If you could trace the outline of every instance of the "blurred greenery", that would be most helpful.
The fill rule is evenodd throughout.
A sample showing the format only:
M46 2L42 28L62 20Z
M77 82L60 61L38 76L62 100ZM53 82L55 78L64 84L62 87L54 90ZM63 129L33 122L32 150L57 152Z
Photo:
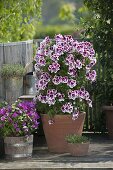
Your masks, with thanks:
M35 24L40 21L39 20L41 13L41 5L42 0L15 0L0 0L0 42L9 42L23 40L32 39L33 36L35 32L35 29L34 24Z
M77 32L77 30L78 28L73 27L75 26L69 25L49 25L45 26L41 25L43 26L37 27L36 32L34 38L35 39L39 39L47 37L45 36L50 36L50 38L53 38L55 34L59 34L60 33L64 35L64 34L67 35L65 34L70 34L74 36L79 37L79 32Z
M62 20L74 20L75 16L74 13L76 9L73 3L67 3L63 5L62 5L60 9L59 18Z
M85 30L85 32L84 36L88 36L88 37L92 38L96 50L103 52L101 51L107 51L111 56L113 52L113 0L109 0L107 1L103 0L97 1L99 0L88 1L90 0L84 0L84 3L87 9L87 14L86 16L82 18L82 22Z
M55 0L43 0L42 13L42 23L45 25L55 25L66 24L70 24L70 18L75 20L75 18L73 18L73 16L76 17L76 21L80 20L80 15L82 15L78 12L79 8L83 6L83 0L59 0L61 1ZM60 18L59 16L60 14Z

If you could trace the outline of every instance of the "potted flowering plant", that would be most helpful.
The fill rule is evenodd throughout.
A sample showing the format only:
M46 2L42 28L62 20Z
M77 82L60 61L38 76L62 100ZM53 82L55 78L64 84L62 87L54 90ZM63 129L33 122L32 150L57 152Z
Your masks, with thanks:
M35 103L30 101L21 101L19 100L17 101L11 105L7 105L6 107L2 107L0 110L0 125L1 133L4 138L4 141L6 158L22 158L27 157L32 155L33 140L33 136L32 133L37 129L39 122L36 120L40 118L39 117L36 111L35 107Z
M88 154L89 144L90 143L88 138L85 136L73 134L69 134L71 135L67 135L65 139L68 144L68 148L69 152L72 156L84 156Z
M63 35L65 36L59 34L55 36L55 41L51 41L48 36L41 42L39 47L37 50L35 60L36 64L35 65L35 69L37 81L36 84L37 92L36 96L38 107L38 111L42 113L47 113L44 115L42 115L43 126L48 146L50 151L55 152L66 152L67 145L64 139L67 134L77 134L81 135L82 133L85 116L84 110L86 103L90 107L92 107L92 101L89 93L85 87L87 81L91 82L95 81L96 77L96 72L93 67L96 63L95 52L90 42L79 42L75 40L69 35Z

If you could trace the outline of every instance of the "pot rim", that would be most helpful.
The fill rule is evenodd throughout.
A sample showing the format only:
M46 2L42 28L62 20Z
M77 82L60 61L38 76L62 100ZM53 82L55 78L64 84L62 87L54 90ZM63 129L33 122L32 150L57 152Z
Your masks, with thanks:
M72 116L72 114L57 114L53 115L53 117L60 116ZM85 112L80 112L79 116L80 115L83 115L87 113ZM49 116L49 115L45 113L41 113L42 117L44 115Z
M24 137L28 138L33 136L33 134L29 135L28 137L24 136L5 136L4 139L7 138L26 138Z

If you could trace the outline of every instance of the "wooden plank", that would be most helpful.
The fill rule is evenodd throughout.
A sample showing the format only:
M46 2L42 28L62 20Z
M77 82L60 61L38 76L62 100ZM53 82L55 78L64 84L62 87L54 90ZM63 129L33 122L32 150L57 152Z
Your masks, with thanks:
M32 45L33 43L32 39L31 41L24 41L20 42L6 43L4 45L4 49L5 63L9 63L9 64L13 62L14 63L22 64L24 66L31 61L32 61L33 49Z
M13 63L16 64L19 63L17 64L22 64L22 59L21 55L22 57L21 43L17 42L18 43L5 43L4 46L4 51L5 63L9 64Z
M0 102L4 100L5 100L5 92L4 85L4 81L1 76L1 73L0 76ZM0 45L0 68L1 70L3 63L4 65L4 46L1 42Z
M25 66L27 73L30 72L34 71L33 70L33 63L32 65L33 59L33 41L27 41L26 44L26 53L25 62Z

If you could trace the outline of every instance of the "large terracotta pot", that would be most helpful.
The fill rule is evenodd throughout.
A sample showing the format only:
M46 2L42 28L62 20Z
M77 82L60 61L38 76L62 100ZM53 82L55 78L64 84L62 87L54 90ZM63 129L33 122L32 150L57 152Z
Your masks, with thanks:
M49 122L48 124L49 119L48 115L45 114L41 115L42 122L45 135L49 151L51 152L58 153L63 153L68 152L67 145L66 141L65 140L66 135L71 134L76 134L81 135L83 130L83 127L85 119L85 113L81 113L78 118L79 119L73 120L71 115L55 115L53 119L54 121L54 123L50 125L49 126Z
M113 139L113 106L104 106L103 109L105 110L106 114L106 125L108 130L108 134L110 139Z

